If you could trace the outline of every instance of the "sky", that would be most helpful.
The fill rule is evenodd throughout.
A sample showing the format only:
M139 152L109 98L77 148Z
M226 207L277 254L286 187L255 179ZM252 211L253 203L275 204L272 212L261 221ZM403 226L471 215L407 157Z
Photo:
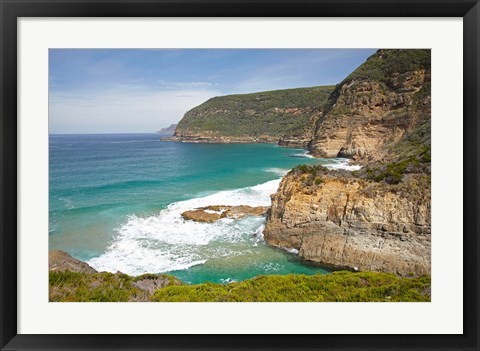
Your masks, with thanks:
M49 133L54 134L112 133L149 133L178 122L188 110L215 96L302 87L337 84L369 57L377 49L49 49Z

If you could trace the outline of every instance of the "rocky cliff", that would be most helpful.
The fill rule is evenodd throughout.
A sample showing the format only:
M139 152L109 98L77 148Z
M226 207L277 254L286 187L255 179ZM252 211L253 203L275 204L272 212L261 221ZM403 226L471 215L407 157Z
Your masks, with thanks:
M278 190L272 197L272 204L264 234L267 243L279 247L296 249L304 260L335 267L369 271L392 272L402 276L430 274L431 241L430 118L430 50L380 50L335 88L325 107L323 116L318 119L314 137L309 148L318 157L349 157L364 165L360 172L330 171L321 167L299 166L284 177Z
M249 143L253 142L276 143L286 146L306 146L313 136L315 123L322 113L323 107L334 87L323 87L301 88L237 95L232 95L213 98L187 112L179 123L171 140L193 142L235 143Z
M398 141L408 132L430 120L430 50L379 50L337 86L328 99L322 117L316 121L315 134L309 146L311 153L318 157L349 157L364 163L383 160L387 153L387 148Z
M284 177L276 194L272 195L272 206L264 233L265 240L273 246L297 249L302 259L313 262L334 267L365 271L393 272L401 276L430 274L431 229L430 214L430 176L420 173L407 174L405 180L396 184L375 181L355 176L348 172L333 172L317 167L305 167L295 169Z

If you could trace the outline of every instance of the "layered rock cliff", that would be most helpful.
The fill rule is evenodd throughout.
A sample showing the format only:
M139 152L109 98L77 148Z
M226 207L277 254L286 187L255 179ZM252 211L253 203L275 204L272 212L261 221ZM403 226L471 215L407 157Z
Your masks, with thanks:
M302 259L313 262L334 267L365 271L393 272L401 276L430 274L431 233L430 210L430 178L428 174L416 173L405 175L405 180L396 184L375 181L355 176L348 172L334 172L316 167L295 168L284 178L276 194L272 195L272 206L264 233L265 240L273 246L297 249Z
M313 136L316 121L322 113L323 107L334 87L316 87L281 90L249 94L223 96L213 98L187 112L177 126L174 136L169 140L193 142L235 143L249 143L253 142L276 143L286 146L306 146Z
M364 163L383 160L387 153L387 148L398 141L408 132L429 120L430 116L430 50L379 50L335 88L327 102L322 117L317 120L314 136L309 146L311 153L318 157L348 157Z
M311 153L324 157L350 157L364 166L359 172L329 171L321 167L299 166L284 177L276 194L272 195L272 204L264 234L265 240L273 246L296 249L304 260L335 267L369 271L392 272L402 276L430 274L431 241L430 120L430 50L379 50L337 87L328 100L322 117L318 119L315 135L310 144Z

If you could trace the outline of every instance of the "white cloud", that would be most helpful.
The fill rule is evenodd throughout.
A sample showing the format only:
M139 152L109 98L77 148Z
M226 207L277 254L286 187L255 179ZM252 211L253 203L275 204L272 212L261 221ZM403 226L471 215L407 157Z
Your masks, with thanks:
M189 90L152 91L145 89L129 89L125 87L117 87L117 90L105 92L84 91L71 93L51 93L49 105L49 119L50 133L92 133L153 132L161 128L178 122L186 111L198 105L212 97L220 95L218 91L205 89Z
M161 88L166 89L194 89L192 90L201 89L207 89L215 87L218 87L218 84L214 83L206 82L172 82L163 80L159 80L158 82Z

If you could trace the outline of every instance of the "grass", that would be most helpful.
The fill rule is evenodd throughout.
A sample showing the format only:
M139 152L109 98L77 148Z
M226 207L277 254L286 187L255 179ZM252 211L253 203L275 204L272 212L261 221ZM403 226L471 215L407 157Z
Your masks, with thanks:
M392 274L367 272L358 273L342 271L329 274L308 276L302 275L270 276L260 276L246 281L222 285L210 283L196 285L170 286L156 291L152 298L152 301L186 302L190 301L199 302L361 302L430 301L430 277L426 276L415 278L401 278Z

